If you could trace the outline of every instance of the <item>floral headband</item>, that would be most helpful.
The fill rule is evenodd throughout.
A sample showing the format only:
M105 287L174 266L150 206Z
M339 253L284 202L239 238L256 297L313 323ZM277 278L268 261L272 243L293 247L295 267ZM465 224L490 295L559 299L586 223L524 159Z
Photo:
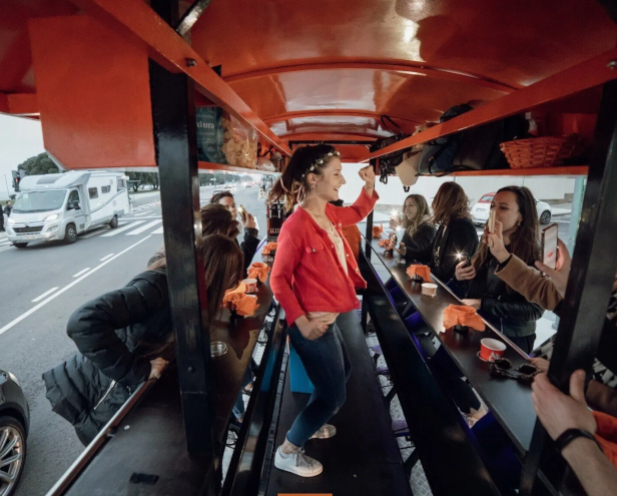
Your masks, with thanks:
M324 157L317 160L312 164L302 176L301 179L303 181L309 173L314 173L317 169L319 167L323 166L330 159L335 156L340 158L340 154L337 150L327 153Z

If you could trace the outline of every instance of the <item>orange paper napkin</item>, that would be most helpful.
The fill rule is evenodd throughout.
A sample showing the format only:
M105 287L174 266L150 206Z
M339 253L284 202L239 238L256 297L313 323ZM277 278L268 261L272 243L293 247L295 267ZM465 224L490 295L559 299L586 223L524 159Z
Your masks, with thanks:
M254 279L259 279L260 282L265 283L267 280L270 269L266 264L259 262L255 262L249 267L248 272L248 277Z
M223 299L223 306L236 313L241 316L252 316L259 306L257 303L257 296L245 294L246 288L245 283L240 283L237 288L227 291Z
M414 276L418 276L422 278L424 282L431 282L430 273L430 268L427 266L419 264L411 264L407 269L407 273L409 277L414 278Z
M457 325L470 327L478 331L485 331L485 324L474 308L462 305L451 305L444 310L443 319L443 324L446 329L453 327Z
M277 249L277 243L275 242L268 242L263 249L262 254L263 255L269 255L274 251Z
M382 224L381 224L377 226L373 226L372 231L373 238L378 239L380 239L384 229Z
M387 248L388 247L390 243L389 240L385 239L378 241L378 246L381 247Z

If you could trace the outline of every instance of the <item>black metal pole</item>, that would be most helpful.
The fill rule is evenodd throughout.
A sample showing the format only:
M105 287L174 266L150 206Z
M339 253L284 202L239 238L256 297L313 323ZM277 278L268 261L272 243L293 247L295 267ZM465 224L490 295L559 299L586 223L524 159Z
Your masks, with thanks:
M617 267L617 259L614 248L617 238L617 147L617 79L604 84L602 101L595 130L594 143L581 217L565 299L562 304L562 312L548 374L551 381L565 393L569 393L569 380L572 373L579 368L590 371L600 338ZM521 492L523 496L532 494L535 477L542 458L546 457L549 465L566 464L561 458L551 454L545 447L546 433L538 420L521 481Z
M192 80L183 74L173 74L150 60L150 82L157 161L160 176L162 209L168 280L172 318L175 334L176 354L183 411L187 448L191 454L211 456L217 467L218 449L213 432L214 422L214 412L212 396L212 377L210 363L210 338L202 320L202 310L207 300L201 252L196 249L201 232L195 110L195 90ZM170 25L177 19L177 0L157 0L152 6Z

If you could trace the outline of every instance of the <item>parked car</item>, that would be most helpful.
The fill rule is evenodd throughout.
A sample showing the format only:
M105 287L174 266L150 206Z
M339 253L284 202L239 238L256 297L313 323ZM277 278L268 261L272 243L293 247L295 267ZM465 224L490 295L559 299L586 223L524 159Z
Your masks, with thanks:
M488 220L491 204L496 193L492 192L493 193L488 193L482 196L474 206L471 211L474 224L478 226L483 226ZM552 208L548 203L536 200L536 207L540 224L545 225L550 223L552 216Z
M9 496L13 494L17 486L25 464L27 451L27 437L29 429L30 419L29 407L17 378L13 374L0 370L0 495Z

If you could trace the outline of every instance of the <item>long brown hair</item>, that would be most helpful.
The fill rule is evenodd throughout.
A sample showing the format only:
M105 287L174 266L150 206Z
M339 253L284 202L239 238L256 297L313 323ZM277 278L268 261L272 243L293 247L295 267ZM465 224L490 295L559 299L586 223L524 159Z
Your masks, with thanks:
M469 200L462 187L458 184L454 182L445 182L440 187L432 203L433 211L432 222L435 224L447 224L452 220L458 218L471 218Z
M204 278L206 286L207 304L207 325L215 319L220 309L224 295L226 290L236 287L242 279L244 263L243 253L236 242L228 237L221 234L212 234L199 239L197 248L201 250L204 267ZM147 270L160 270L166 268L166 258L162 257L149 266Z
M303 196L308 189L307 177L309 172L317 175L321 175L323 170L328 164L330 159L337 153L334 147L324 144L310 146L305 146L295 150L285 170L279 179L274 185L271 190L268 197L268 203L272 204L281 199L285 200L286 211L291 211L297 203L301 201Z
M525 187L513 186L507 186L497 191L496 195L502 192L510 192L515 195L518 208L522 219L517 228L510 237L509 251L527 263L531 264L538 259L539 253L538 231L539 225L535 199L529 189ZM477 271L484 267L492 257L489 248L486 244L482 243L477 253L473 258L473 264Z
M416 194L411 194L406 197L403 206L402 226L409 235L413 235L420 225L428 220L430 215L430 210L427 202L423 195ZM405 214L406 203L409 199L413 199L417 209L417 213L413 219L409 220Z

